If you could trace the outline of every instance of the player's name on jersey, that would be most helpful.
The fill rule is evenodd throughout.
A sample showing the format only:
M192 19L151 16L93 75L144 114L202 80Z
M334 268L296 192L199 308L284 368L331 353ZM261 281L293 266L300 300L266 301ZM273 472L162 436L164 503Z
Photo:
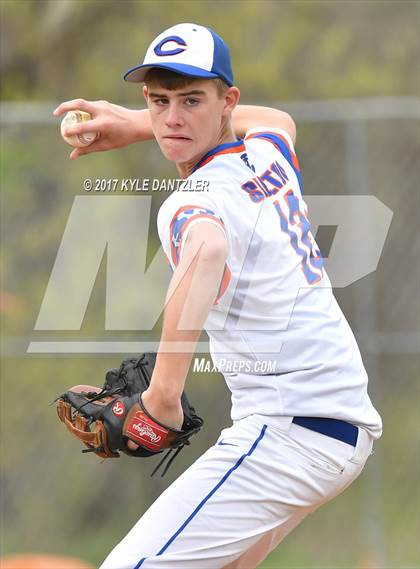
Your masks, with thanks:
M251 179L241 185L241 189L247 192L253 202L258 203L265 198L275 194L289 181L289 177L283 167L279 163L278 161L274 161L267 170Z
M124 193L143 192L151 191L156 192L169 192L174 191L187 192L191 191L196 192L204 192L209 190L209 180L193 179L173 179L141 178L103 178L89 179L84 179L83 187L86 192L99 192L103 193L110 192L120 192Z

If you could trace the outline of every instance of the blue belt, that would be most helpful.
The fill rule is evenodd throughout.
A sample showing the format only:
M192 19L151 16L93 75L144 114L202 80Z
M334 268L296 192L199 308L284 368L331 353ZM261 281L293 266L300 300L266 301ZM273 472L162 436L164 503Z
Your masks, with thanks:
M292 422L298 425L325 435L336 439L356 447L358 436L358 428L352 424L339 420L327 418L301 417L294 417Z

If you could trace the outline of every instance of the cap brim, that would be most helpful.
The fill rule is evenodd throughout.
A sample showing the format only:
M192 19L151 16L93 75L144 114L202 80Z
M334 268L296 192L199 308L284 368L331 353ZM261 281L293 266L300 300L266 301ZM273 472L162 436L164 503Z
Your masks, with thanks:
M126 72L124 76L124 80L130 82L143 82L146 75L150 68L158 68L165 69L184 75L198 78L209 79L218 78L217 74L209 72L197 67L184 64L169 63L165 64L144 64L133 67Z

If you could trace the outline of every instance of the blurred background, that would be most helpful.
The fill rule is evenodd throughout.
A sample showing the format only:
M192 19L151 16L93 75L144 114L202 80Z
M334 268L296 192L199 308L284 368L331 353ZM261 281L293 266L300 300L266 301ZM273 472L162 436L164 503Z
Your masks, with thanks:
M80 331L39 331L34 328L69 213L76 196L82 196L84 178L177 178L173 165L163 162L155 143L145 143L68 162L69 147L60 140L59 121L50 115L59 102L78 97L107 100L136 108L144 106L139 86L123 82L123 71L141 61L146 48L157 34L175 23L192 21L212 27L230 44L237 86L241 88L242 102L271 105L290 112L297 122L297 150L303 173L305 195L373 195L394 212L377 270L349 286L334 291L357 337L370 378L370 395L384 419L384 433L362 475L346 492L305 521L263 564L264 568L294 567L375 568L418 567L419 497L418 493L419 425L418 388L419 359L418 310L419 142L419 3L415 1L354 1L186 0L161 1L1 0L1 350L2 554L37 552L79 556L96 567L164 488L216 439L221 427L229 425L229 396L220 375L190 373L188 392L207 423L190 449L183 451L164 479L148 478L155 462L124 458L102 462L93 455L82 455L78 444L57 421L55 408L47 406L56 395L75 383L102 384L104 371L118 364L125 354L28 354L30 341L142 340L142 332L105 330L106 254L103 260ZM152 213L147 242L147 263L160 252L154 218L166 193L152 194ZM330 244L327 228L317 236L326 258ZM148 290L138 290L139 307L148 303ZM159 338L160 319L147 338Z

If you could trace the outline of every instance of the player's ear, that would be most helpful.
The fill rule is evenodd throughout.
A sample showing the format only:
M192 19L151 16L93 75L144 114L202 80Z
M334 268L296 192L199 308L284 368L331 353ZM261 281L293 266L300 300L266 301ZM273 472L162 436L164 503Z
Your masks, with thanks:
M148 88L145 84L143 87L143 95L146 101L147 103L148 101Z
M225 106L223 111L223 115L227 115L231 114L234 109L237 105L239 101L240 97L240 92L238 88L234 86L232 86L225 92L224 96L225 102Z

